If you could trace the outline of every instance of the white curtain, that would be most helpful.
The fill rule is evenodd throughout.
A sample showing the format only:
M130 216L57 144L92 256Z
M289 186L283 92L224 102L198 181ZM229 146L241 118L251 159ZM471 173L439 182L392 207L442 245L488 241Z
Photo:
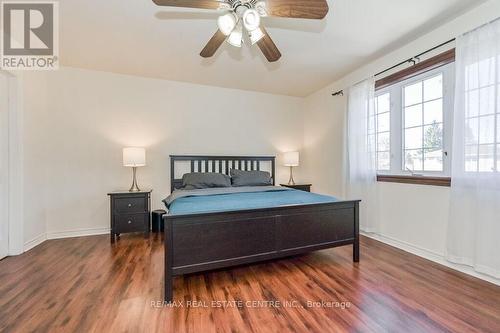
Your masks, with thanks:
M379 217L378 208L378 199L376 181L375 123L375 79L371 78L356 85L350 88L348 94L347 139L347 159L348 163L347 172L347 195L349 199L361 199L360 210L360 229L367 232L378 232Z
M452 180L450 210L448 225L447 256L450 261L471 266L477 271L500 279L500 19L457 38L456 55L456 78L452 165Z

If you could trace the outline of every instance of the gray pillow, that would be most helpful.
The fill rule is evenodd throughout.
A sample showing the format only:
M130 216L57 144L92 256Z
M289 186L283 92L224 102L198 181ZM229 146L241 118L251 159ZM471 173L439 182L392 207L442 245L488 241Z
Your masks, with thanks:
M182 182L183 180L183 185L182 189L188 190L209 188L226 187L231 187L231 181L230 177L224 174L218 173L188 173L183 175Z
M267 186L272 185L272 180L271 176L269 172L261 171L246 171L234 169L230 170L232 185L235 186Z

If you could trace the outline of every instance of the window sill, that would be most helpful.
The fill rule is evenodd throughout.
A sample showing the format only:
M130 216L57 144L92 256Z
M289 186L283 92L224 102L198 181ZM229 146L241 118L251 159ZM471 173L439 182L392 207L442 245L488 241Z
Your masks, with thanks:
M443 177L421 176L415 176L393 175L377 175L377 182L387 182L408 184L423 185L450 187L451 185L451 177Z

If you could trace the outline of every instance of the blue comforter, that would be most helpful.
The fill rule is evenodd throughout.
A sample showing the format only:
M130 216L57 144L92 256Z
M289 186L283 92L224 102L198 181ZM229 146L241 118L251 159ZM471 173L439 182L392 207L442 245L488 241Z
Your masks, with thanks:
M238 191L228 189L227 192L225 190L211 191L198 190L192 191L175 191L172 196L164 200L170 215L179 215L242 210L264 208L268 208L292 205L308 204L327 203L339 201L336 198L329 196L322 195L280 187L263 187L258 189L254 188L241 189Z

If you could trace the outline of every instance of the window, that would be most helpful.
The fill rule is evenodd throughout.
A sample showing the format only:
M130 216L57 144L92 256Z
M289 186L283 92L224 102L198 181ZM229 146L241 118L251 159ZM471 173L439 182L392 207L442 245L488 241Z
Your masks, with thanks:
M376 97L375 106L376 140L376 148L377 170L390 171L390 93L384 93Z
M464 135L465 145L465 172L500 172L500 96L497 92L500 91L500 66L497 67L498 73L497 78L498 82L495 82L495 75L487 75L495 72L496 62L496 58L490 58L466 67L465 76L466 87L465 96L465 131ZM500 64L500 56L498 61Z
M403 113L404 143L403 147L404 163L404 169L413 171L443 171L443 74L440 73L432 77L421 80L403 87L403 92L404 106Z
M451 143L451 139L454 81L454 64L450 63L376 91L376 131L377 153L377 166L380 174L403 175L446 176L450 174L450 163L448 153Z

